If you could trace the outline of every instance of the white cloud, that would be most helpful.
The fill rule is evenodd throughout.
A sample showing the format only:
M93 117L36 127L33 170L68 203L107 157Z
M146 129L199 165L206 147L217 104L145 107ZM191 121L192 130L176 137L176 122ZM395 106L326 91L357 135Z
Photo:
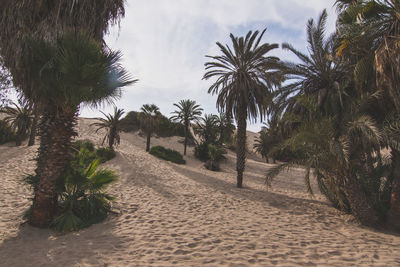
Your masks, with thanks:
M205 54L220 54L215 42L229 43L229 32L239 35L245 34L249 30L268 28L264 41L280 43L288 41L300 49L305 48L305 25L309 18L317 18L323 8L327 8L331 15L328 25L330 30L334 29L334 16L333 0L306 0L302 1L288 0L148 0L130 0L126 8L126 17L122 20L120 29L116 27L110 30L110 35L105 38L111 49L121 50L124 55L123 65L139 82L126 90L122 98L116 105L127 110L138 110L143 103L154 103L160 106L162 112L167 115L173 110L173 103L185 98L193 99L202 105L207 113L216 112L215 105L215 98L206 93L210 82L201 80L204 70ZM82 116L99 116L99 112L86 109L82 112ZM275 53L282 58L289 57L286 52L279 51ZM259 125L255 125L248 128L255 131L259 129ZM103 111L110 112L113 107L106 107Z

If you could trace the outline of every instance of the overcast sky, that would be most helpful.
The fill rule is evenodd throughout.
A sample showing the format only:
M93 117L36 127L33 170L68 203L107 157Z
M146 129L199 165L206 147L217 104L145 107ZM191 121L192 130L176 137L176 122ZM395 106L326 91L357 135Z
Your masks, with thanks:
M160 107L161 112L169 117L174 108L173 104L182 99L189 99L196 100L204 109L205 113L218 113L215 106L216 96L208 95L207 91L212 80L207 81L201 80L204 72L205 55L220 55L216 41L230 45L229 34L232 33L237 36L243 36L250 30L268 29L262 41L270 43L277 43L288 42L298 49L306 51L306 24L309 18L317 19L325 7L329 15L328 32L333 31L336 17L334 5L334 0L180 0L127 0L126 15L121 22L120 28L114 26L106 38L108 46L123 53L123 65L133 77L139 79L137 83L125 89L121 99L115 103L117 107L122 108L126 111L139 110L142 105L148 103L153 103ZM288 52L277 49L270 54L286 60L296 59ZM86 108L81 111L81 116L88 117L96 117L101 116L98 110L93 110ZM248 124L248 130L259 131L261 124ZM100 109L107 113L112 111L113 106L105 106Z

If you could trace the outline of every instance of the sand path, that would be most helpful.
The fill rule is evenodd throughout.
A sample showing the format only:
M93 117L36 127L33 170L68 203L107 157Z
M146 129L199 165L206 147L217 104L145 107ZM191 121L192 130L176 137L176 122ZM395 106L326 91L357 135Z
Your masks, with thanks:
M205 169L200 162L188 156L186 165L178 165L160 160L144 152L144 139L132 134L124 134L116 158L105 164L121 173L121 179L110 190L117 198L114 208L118 214L113 215L104 222L78 232L64 235L47 230L39 230L26 225L19 226L21 214L29 205L29 190L18 182L20 172L32 172L34 163L28 160L34 157L35 148L0 146L0 175L3 181L0 187L0 195L3 199L0 205L0 266L169 266L173 265L184 266L299 266L327 265L334 266L400 266L400 236L384 233L361 227L347 216L335 211L318 193L313 200L305 192L301 169L284 174L275 182L272 190L267 190L263 182L263 174L271 165L248 159L244 189L235 189L235 168L233 155L229 154L228 159L222 166L224 172L212 172ZM182 150L182 145L176 142L178 138L154 139L151 142ZM80 135L98 142L102 137L94 135L84 122L80 124Z

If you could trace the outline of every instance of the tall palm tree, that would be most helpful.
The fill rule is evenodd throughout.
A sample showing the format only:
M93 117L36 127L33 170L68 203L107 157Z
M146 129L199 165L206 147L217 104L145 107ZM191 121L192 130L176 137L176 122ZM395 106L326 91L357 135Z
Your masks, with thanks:
M259 115L262 122L266 114L266 105L270 97L272 89L282 82L282 76L280 70L283 66L277 57L265 56L272 50L278 48L278 44L260 43L263 36L266 30L263 30L261 34L257 31L253 32L249 31L245 37L237 37L232 34L230 36L233 47L233 52L228 45L224 46L218 42L216 43L223 55L217 56L209 56L213 61L205 63L206 72L202 79L216 78L217 79L209 88L208 93L218 94L217 105L221 111L225 111L233 115L237 123L237 187L241 188L243 181L243 174L245 166L246 122L247 118L256 120Z
M10 124L13 130L16 134L16 146L20 146L24 137L26 137L27 133L28 133L31 126L32 120L32 112L30 106L27 102L21 101L21 106L20 106L13 102L14 107L8 106L1 110L0 112L7 114L3 120Z
M73 124L74 116L61 114L51 101L43 101L42 97L43 85L37 77L36 68L20 67L27 65L27 61L38 53L30 47L27 36L34 39L44 38L48 43L55 45L60 36L67 31L79 32L83 31L92 36L97 43L103 45L103 35L107 32L109 25L118 23L124 15L124 0L86 1L42 1L30 0L19 2L8 0L3 0L0 12L0 54L6 67L12 75L14 85L18 87L28 99L32 99L35 106L39 108L43 119L39 125L42 139L52 140L59 145L64 142L56 130L56 125L48 125L48 118L53 118L53 123L58 117L62 117L64 121L69 120L66 125L61 119L59 123L61 127ZM47 186L41 187L42 196L35 196L32 215L30 221L31 225L46 226L53 216L56 203L52 188L52 181L56 180L62 171L65 159L56 164L57 158L51 159L52 154L47 155L46 150L52 151L52 146L43 141L39 149L37 173ZM46 161L53 161L58 167L53 170L47 167ZM108 88L117 88L117 84L109 83ZM105 99L107 95L103 94L98 99ZM59 154L63 154L65 150L60 148ZM116 73L116 81L121 73ZM74 113L72 108L68 114ZM105 84L104 79L99 85ZM52 84L56 87L60 84ZM110 65L116 67L115 63ZM106 67L100 65L96 67Z
M29 64L38 86L35 92L35 99L41 108L42 118L40 124L40 144L38 156L36 173L40 178L39 186L35 193L31 214L29 220L32 225L42 227L48 226L55 214L57 207L57 195L55 191L56 180L62 175L70 159L69 151L72 137L76 135L74 128L77 120L78 109L81 104L90 105L94 107L103 102L111 102L120 96L122 87L132 84L133 82L119 63L121 57L120 53L104 49L88 35L72 32L61 36L55 45L42 41L30 40L30 49L35 50Z
M187 99L188 100L180 100L179 103L174 103L174 105L179 109L171 113L176 114L171 117L172 121L178 122L184 125L184 155L186 155L186 151L189 131L189 128L192 122L196 122L199 120L203 110L195 101Z
M152 134L154 133L159 124L161 118L161 114L158 107L156 105L152 104L146 104L141 107L141 112L139 115L139 117L141 129L146 135L147 139L146 140L146 151L148 152L150 149L150 143Z
M400 113L400 68L398 63L400 59L400 43L399 39L400 35L400 2L397 0L369 0L351 1L337 0L336 3L340 12L338 21L341 28L341 45L338 50L338 54L342 55L355 57L354 78L356 80L368 80L364 78L368 76L374 78L373 82L375 86L363 86L362 89L368 88L374 90L380 101L379 105L384 114L376 114L376 111L373 112L381 119L382 115L390 117L392 113ZM388 224L400 230L400 147L392 144L396 142L391 142L387 145L391 150L392 172L393 178L391 203L387 218ZM368 81L372 81L369 77Z
M98 127L96 131L97 132L102 129L106 129L107 132L102 142L103 145L104 143L107 138L108 142L109 149L113 149L115 142L118 144L120 143L120 137L119 133L121 132L121 128L120 126L121 122L121 118L124 113L124 109L119 109L116 107L114 107L114 114L108 114L108 115L102 112L101 112L106 118L107 119L101 118L97 119L101 122L92 123L91 126L95 126Z

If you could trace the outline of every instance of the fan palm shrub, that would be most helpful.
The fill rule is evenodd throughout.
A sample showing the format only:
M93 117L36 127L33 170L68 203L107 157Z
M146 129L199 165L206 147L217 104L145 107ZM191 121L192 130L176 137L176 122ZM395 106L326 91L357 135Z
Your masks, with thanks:
M140 126L141 130L146 134L146 151L149 152L150 148L151 137L152 135L156 130L160 122L161 116L159 109L156 105L152 104L146 104L141 107L141 113L139 114Z
M225 154L227 153L226 150L221 147L215 145L209 144L207 149L208 151L208 159L205 164L205 167L210 170L213 171L219 171L220 169L220 161L224 159L225 159L224 153Z
M230 36L233 49L218 42L216 44L220 49L222 54L217 56L206 56L213 61L205 63L206 72L202 78L207 80L216 77L216 81L210 86L208 93L217 94L217 105L220 110L232 114L237 123L237 162L236 166L237 172L237 187L242 187L243 181L243 173L245 169L245 160L246 156L245 152L247 119L256 120L258 115L262 121L265 118L267 105L271 98L271 93L274 87L278 85L282 82L283 78L281 70L284 66L277 57L267 56L267 54L278 47L278 44L260 43L266 30L263 30L260 35L258 31L253 32L249 31L245 37L237 37L232 34Z
M173 121L178 122L184 125L184 155L186 155L186 150L188 141L188 137L190 133L189 128L193 122L195 122L199 121L201 115L203 110L195 101L187 99L188 100L181 100L177 103L173 103L178 109L171 113L174 114L170 119Z
M109 170L98 170L99 162L97 159L87 164L86 159L88 151L83 147L79 152L76 158L72 159L64 177L61 178L63 187L61 192L59 192L59 211L57 215L53 220L52 225L56 230L64 232L73 231L86 227L92 224L97 223L105 219L111 208L110 201L115 199L104 191L110 183L117 181L118 177L115 173Z
M21 146L22 140L26 137L29 132L31 126L32 120L32 111L30 105L25 101L21 101L21 106L20 106L13 102L13 107L8 106L0 110L1 113L5 113L6 115L4 119L5 122L9 123L13 131L15 132L16 136L15 135L16 146Z
M102 143L103 145L106 140L108 140L108 145L109 149L113 149L115 143L120 144L121 121L121 118L124 113L124 109L119 109L116 107L114 107L114 114L110 114L106 115L105 113L101 112L106 118L99 118L97 119L101 122L92 123L91 126L93 126L97 127L96 132L96 133L101 130L104 129L106 130L106 134L104 138L103 139Z

